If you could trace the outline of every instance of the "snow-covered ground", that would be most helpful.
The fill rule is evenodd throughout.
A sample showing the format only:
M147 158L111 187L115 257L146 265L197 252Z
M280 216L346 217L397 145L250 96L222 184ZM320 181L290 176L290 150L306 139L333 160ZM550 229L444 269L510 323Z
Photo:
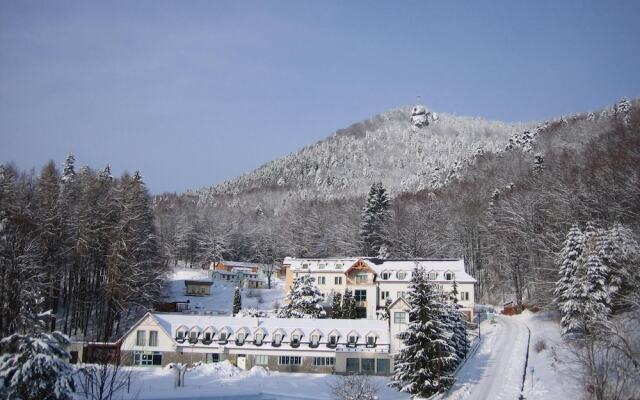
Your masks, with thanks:
M563 400L580 398L582 390L575 381L571 378L571 374L566 365L554 358L553 348L561 357L564 351L557 317L552 313L543 312L534 314L527 311L520 315L512 318L525 322L531 330L531 342L527 374L523 392L524 397L528 400ZM536 345L540 340L546 344L546 350L536 351ZM533 382L532 386L531 367L534 367Z
M131 391L123 398L156 399L225 399L256 398L260 394L270 394L268 398L307 399L315 399L319 400L332 399L331 386L339 378L334 375L322 374L288 373L271 372L260 367L255 367L248 371L243 371L226 361L221 363L202 365L193 370L186 373L185 380L185 386L178 388L174 387L174 371L166 367L162 368L152 367L131 367L126 370L131 372ZM389 381L388 377L370 377L371 381L378 389L379 398L393 400L408 399L408 396L386 386Z
M190 301L189 308L191 310L213 311L226 315L231 314L235 284L216 280L211 288L211 295L207 296L186 296L185 286L184 281L191 279L205 279L210 278L208 270L175 267L169 275L163 300L168 302L173 301ZM275 277L272 280L272 289L242 289L242 309L253 308L264 310L269 310L274 308L276 303L282 307L285 295L283 282Z

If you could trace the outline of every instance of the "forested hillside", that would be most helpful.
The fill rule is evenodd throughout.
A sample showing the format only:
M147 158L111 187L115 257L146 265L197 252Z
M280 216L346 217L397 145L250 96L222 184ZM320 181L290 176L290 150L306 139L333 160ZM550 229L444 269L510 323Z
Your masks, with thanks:
M617 222L624 223L638 236L640 204L640 114L637 101L624 100L601 111L570 116L534 124L509 124L434 114L426 126L415 123L408 108L395 110L355 125L319 143L219 186L183 195L156 196L155 205L163 249L170 259L206 264L213 256L269 262L288 256L331 256L364 254L359 231L366 192L373 183L381 182L392 195L391 217L386 229L390 255L401 257L461 256L466 260L470 273L479 278L478 301L527 301L548 305L558 274L557 256L570 225L592 223L606 228Z
M108 166L99 172L86 167L76 171L73 156L68 156L61 173L52 161L38 174L21 172L11 165L0 165L0 337L19 332L31 332L45 321L48 326L39 327L43 329L59 330L68 335L92 341L106 341L118 338L126 327L127 317L136 318L135 312L143 312L155 302L163 282L165 269L155 228L152 201L138 171L132 176L126 174L119 179L114 179Z

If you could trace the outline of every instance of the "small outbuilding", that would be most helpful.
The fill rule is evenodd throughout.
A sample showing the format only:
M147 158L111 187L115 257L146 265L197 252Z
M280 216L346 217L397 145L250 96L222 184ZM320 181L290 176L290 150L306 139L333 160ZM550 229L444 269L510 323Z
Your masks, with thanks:
M210 280L185 280L186 295L191 296L207 296L211 294L211 287L214 283Z

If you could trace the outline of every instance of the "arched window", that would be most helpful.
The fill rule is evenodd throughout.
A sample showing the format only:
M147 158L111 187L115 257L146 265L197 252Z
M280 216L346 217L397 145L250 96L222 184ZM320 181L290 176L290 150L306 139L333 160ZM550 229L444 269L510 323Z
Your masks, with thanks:
M404 271L399 271L396 273L397 279L401 280L405 280L407 276L407 273Z

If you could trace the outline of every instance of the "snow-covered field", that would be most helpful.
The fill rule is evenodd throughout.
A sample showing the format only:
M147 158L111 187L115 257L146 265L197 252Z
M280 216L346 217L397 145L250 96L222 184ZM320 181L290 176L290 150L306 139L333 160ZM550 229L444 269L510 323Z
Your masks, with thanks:
M131 374L131 391L123 398L128 399L191 399L195 398L206 399L256 399L260 398L313 399L321 400L332 399L331 386L339 378L335 375L321 374L287 373L271 372L260 367L255 367L248 371L243 371L226 361L221 363L202 365L193 370L186 373L185 380L185 386L178 388L174 387L174 371L166 367L162 368L152 367L134 367L127 369ZM371 377L371 381L379 388L378 393L381 400L387 399L391 400L408 399L408 396L386 386L390 378L382 377Z
M175 267L169 275L165 294L163 298L166 302L175 301L190 301L189 308L191 310L213 311L226 315L231 314L235 284L216 280L211 288L211 295L207 296L186 296L184 280L193 279L203 279L209 278L209 270ZM285 297L284 286L282 281L274 277L272 280L272 289L242 289L242 309L255 308L263 310L269 310L274 308L276 304L282 305Z

